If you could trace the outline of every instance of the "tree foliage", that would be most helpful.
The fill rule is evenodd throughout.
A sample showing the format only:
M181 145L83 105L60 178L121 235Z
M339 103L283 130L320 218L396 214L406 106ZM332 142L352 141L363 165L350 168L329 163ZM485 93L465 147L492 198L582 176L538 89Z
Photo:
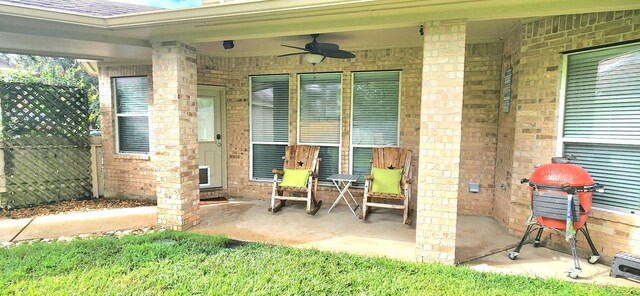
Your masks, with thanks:
M0 62L7 64L10 68L4 70L0 69L0 80L8 82L39 83L54 85L74 86L86 89L88 97L90 113L89 118L92 128L100 128L98 89L98 79L90 75L85 71L77 60L68 58L6 54L0 54Z

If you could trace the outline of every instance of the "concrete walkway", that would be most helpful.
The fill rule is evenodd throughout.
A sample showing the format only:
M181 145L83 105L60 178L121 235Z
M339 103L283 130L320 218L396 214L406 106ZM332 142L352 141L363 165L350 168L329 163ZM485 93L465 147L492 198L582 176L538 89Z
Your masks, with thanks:
M137 229L145 227L157 226L157 212L156 207L138 207L136 208L112 209L88 212L63 214L44 216L14 220L8 219L4 219L0 220L0 242L16 242L26 240L45 238L54 238L66 236L73 236L83 234L121 230Z
M573 267L573 259L570 255L558 252L544 247L534 248L531 244L527 244L522 249L516 260L509 259L507 252L501 252L485 257L467 263L472 269L485 272L495 272L499 273L524 275L534 277L566 279L573 282L582 283L590 283L623 286L640 288L640 283L622 278L613 278L609 276L610 272L610 266L599 264L589 264L586 259L580 257L580 263L582 270L578 279L572 279L568 277L565 271Z

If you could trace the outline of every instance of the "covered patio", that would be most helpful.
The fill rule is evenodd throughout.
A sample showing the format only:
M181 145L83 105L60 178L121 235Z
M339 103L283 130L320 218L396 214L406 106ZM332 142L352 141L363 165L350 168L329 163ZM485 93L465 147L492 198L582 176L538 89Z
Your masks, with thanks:
M405 261L414 261L415 235L415 223L409 226L398 223L400 218L397 212L384 209L376 210L366 223L354 217L346 205L338 206L329 213L324 209L310 219L304 212L305 204L293 204L287 210L274 214L263 210L270 202L248 198L237 198L224 203L201 206L202 222L188 231L216 235L221 234L237 240L267 243L313 249L395 259ZM491 217L464 215L458 215L457 220L456 255L456 263L468 266L475 270L536 277L565 279L585 283L627 286L640 288L640 283L618 278L610 278L611 267L601 264L589 264L586 259L580 259L583 271L579 279L575 280L568 278L565 271L574 263L570 255L542 247L536 248L531 244L525 245L520 258L515 261L508 259L508 250L512 250L518 243L520 238L507 233L501 225Z
M354 216L346 205L338 206L329 213L325 208L312 217L305 216L303 203L293 204L281 212L273 214L264 210L269 201L244 198L233 199L227 204L205 206L201 208L202 218L201 223L189 230L195 232L211 234L223 234L239 240L255 241L312 248L331 251L344 252L373 256L393 258L405 261L413 261L415 245L415 223L404 225L399 222L398 210L376 209L365 222ZM462 215L458 217L456 256L457 263L463 263L503 251L516 245L519 239L506 233L500 225L490 217Z
M559 83L562 77L563 52L640 40L640 8L635 1L618 1L612 4L595 1L572 1L565 6L547 1L526 1L506 4L501 1L462 1L425 3L421 1L372 1L360 4L347 1L314 1L314 5L288 1L258 1L178 10L100 17L64 13L2 3L0 49L10 52L71 56L98 60L103 124L105 197L157 199L157 225L170 229L227 234L233 238L397 258L403 260L452 264L488 260L514 245L526 226L530 200L527 189L518 180L527 177L538 163L547 163L552 156L564 153L557 146ZM337 103L331 106L335 141L324 144L325 162L341 173L354 173L357 146L354 129L353 79L357 73L399 71L395 142L388 144L413 150L413 224L404 226L398 211L376 210L366 222L357 219L343 205L328 214L326 205L314 216L306 215L302 204L292 204L277 214L267 212L272 182L256 170L259 145L281 146L303 144L300 80L325 74L336 75ZM638 253L640 219L634 214L594 209L592 234L602 249L604 262L609 263L618 249ZM281 75L286 105L280 110L283 138L256 141L252 77ZM324 41L338 43L355 54L355 60L328 59L314 64L299 56L277 57L290 51L279 44L305 45L311 33L319 33ZM144 113L120 114L118 78L137 78L134 98L142 98ZM145 130L135 130L147 144L125 149L118 120L135 115L149 123ZM199 98L210 98L218 116L207 139L199 135ZM225 195L233 201L228 204L200 206L200 197ZM338 193L328 183L319 189L319 198L330 204ZM563 238L548 234L544 239L559 245ZM236 49L225 49L224 41L234 40ZM213 161L201 153L213 147ZM208 178L200 179L203 167L207 168ZM48 51L37 45L50 42ZM56 30L45 29L55 23ZM524 254L515 264L526 260ZM469 188L478 185L477 193Z

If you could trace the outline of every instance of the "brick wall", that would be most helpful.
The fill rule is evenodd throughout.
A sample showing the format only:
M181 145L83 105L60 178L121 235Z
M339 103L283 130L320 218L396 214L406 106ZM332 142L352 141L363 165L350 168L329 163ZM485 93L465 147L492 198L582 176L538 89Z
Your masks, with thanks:
M525 222L529 214L529 197L526 186L520 185L518 180L528 177L537 163L549 163L551 157L555 155L557 118L559 93L559 83L561 78L562 56L560 52L630 40L640 39L640 10L549 17L532 20L524 23L520 32L522 40L518 88L518 104L516 112L513 160L513 174L511 180L511 191L512 201L508 226L512 233L521 234L525 227ZM640 218L636 215L630 215L594 209L589 220L591 234L596 245L605 256L605 263L618 251L640 253ZM565 246L561 238L555 238L552 245ZM585 240L579 238L579 247L587 248ZM545 237L551 236L549 231Z
M493 211L493 215L502 225L507 225L511 206L511 196L513 161L513 154L515 131L515 120L517 111L518 93L518 82L521 75L520 68L521 27L519 24L510 29L504 39L504 53L501 78L502 79L508 68L512 68L511 100L510 107L508 112L503 112L504 100L504 81L501 79L501 90L498 125L497 148L495 175L494 182L495 186Z
M100 65L99 74L99 88L102 122L102 138L104 157L103 162L105 197L120 197L151 199L155 199L156 193L156 178L148 156L138 155L117 154L115 149L114 110L111 81L111 77L134 76L149 76L149 96L150 108L152 108L152 91L151 66L116 66Z
M351 71L402 70L401 87L400 145L417 152L418 146L420 91L422 61L422 52L420 48L402 48L396 49L357 51L355 60L327 59L313 68L301 55L286 58L268 57L222 58L203 55L198 56L198 84L222 85L226 87L228 150L228 188L227 193L231 196L242 196L260 198L270 198L271 182L258 182L249 180L249 75L272 74L290 74L290 143L295 144L297 134L297 102L298 98L297 73L342 72L342 128L341 151L341 172L348 173L350 158L349 154L351 105ZM320 186L319 191L319 199L334 201L337 194L333 186ZM414 153L413 166L415 176L417 176L417 153ZM413 191L417 190L415 185Z
M420 262L440 262L450 264L454 263L456 232L459 173L464 80L466 24L464 20L452 20L450 21L434 21L425 23L423 71L421 104L420 139L416 228L416 259Z
M162 227L178 230L182 230L198 224L200 215L199 210L198 155L197 84L196 49L182 42L159 42L152 45L153 75L154 84L153 93L153 107L150 113L150 152L152 164L155 171L158 220L158 224Z
M501 80L501 71L503 47L501 42L497 43L466 44L465 59L462 122L462 135L460 153L460 169L458 199L458 210L460 214L485 215L492 215L494 200L494 180L496 153L496 139ZM480 183L480 193L470 193L468 189L469 182Z
M291 74L290 142L295 144L297 120L297 73L344 71L343 78L341 167L343 172L347 172L349 165L351 71L374 70L402 70L401 93L400 144L414 151L413 168L415 177L417 172L420 107L422 48L394 49L362 51L356 52L357 58L351 61L327 59L314 68L301 58L295 57L285 59L272 57L224 58L198 55L198 84L226 86L227 101L228 167L228 190L217 190L213 193L200 193L204 198L224 195L268 198L272 189L270 183L248 181L249 173L248 76L263 74ZM468 44L469 62L465 69L469 75L464 87L466 91L463 120L465 128L463 138L463 158L469 160L470 164L462 163L461 176L461 196L465 201L460 208L464 213L490 215L492 207L492 196L493 156L495 152L495 133L497 100L496 93L499 88L499 74L496 70L500 57L494 54L501 46L497 44ZM122 161L105 157L105 166L118 171L107 178L106 190L110 192L118 190L121 196L138 197L136 186L146 185L146 196L155 197L155 184L148 160L131 159L132 156L119 156ZM146 69L145 73L150 74L150 67L130 66L105 68L101 77L132 75L140 68ZM337 194L332 187L320 187L320 199L333 200ZM481 182L481 194L468 194L466 184L470 181ZM113 141L111 129L105 126L104 141ZM102 110L105 122L113 120L111 112ZM138 174L147 179L148 183L136 182ZM413 186L415 196L418 186ZM109 83L109 78L100 80Z

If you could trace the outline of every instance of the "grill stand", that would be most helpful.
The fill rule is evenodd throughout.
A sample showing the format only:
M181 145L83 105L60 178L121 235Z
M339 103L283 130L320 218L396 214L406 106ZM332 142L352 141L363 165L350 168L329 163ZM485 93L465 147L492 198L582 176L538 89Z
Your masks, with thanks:
M577 279L582 270L580 266L576 245L578 233L582 232L586 239L590 247L592 254L587 261L591 264L595 264L600 256L589 234L586 222L583 227L578 229L575 235L569 239L569 242L574 263L574 268L567 269L568 276L574 279ZM515 260L518 256L529 235L538 230L533 244L534 247L538 247L540 243L542 234L545 228L549 228L558 232L563 236L567 235L566 231L552 227L550 227L540 224L534 214L534 210L532 205L532 212L528 220L528 226L523 236L518 245L514 250L509 252L508 256L511 260ZM539 195L535 189L533 198Z

